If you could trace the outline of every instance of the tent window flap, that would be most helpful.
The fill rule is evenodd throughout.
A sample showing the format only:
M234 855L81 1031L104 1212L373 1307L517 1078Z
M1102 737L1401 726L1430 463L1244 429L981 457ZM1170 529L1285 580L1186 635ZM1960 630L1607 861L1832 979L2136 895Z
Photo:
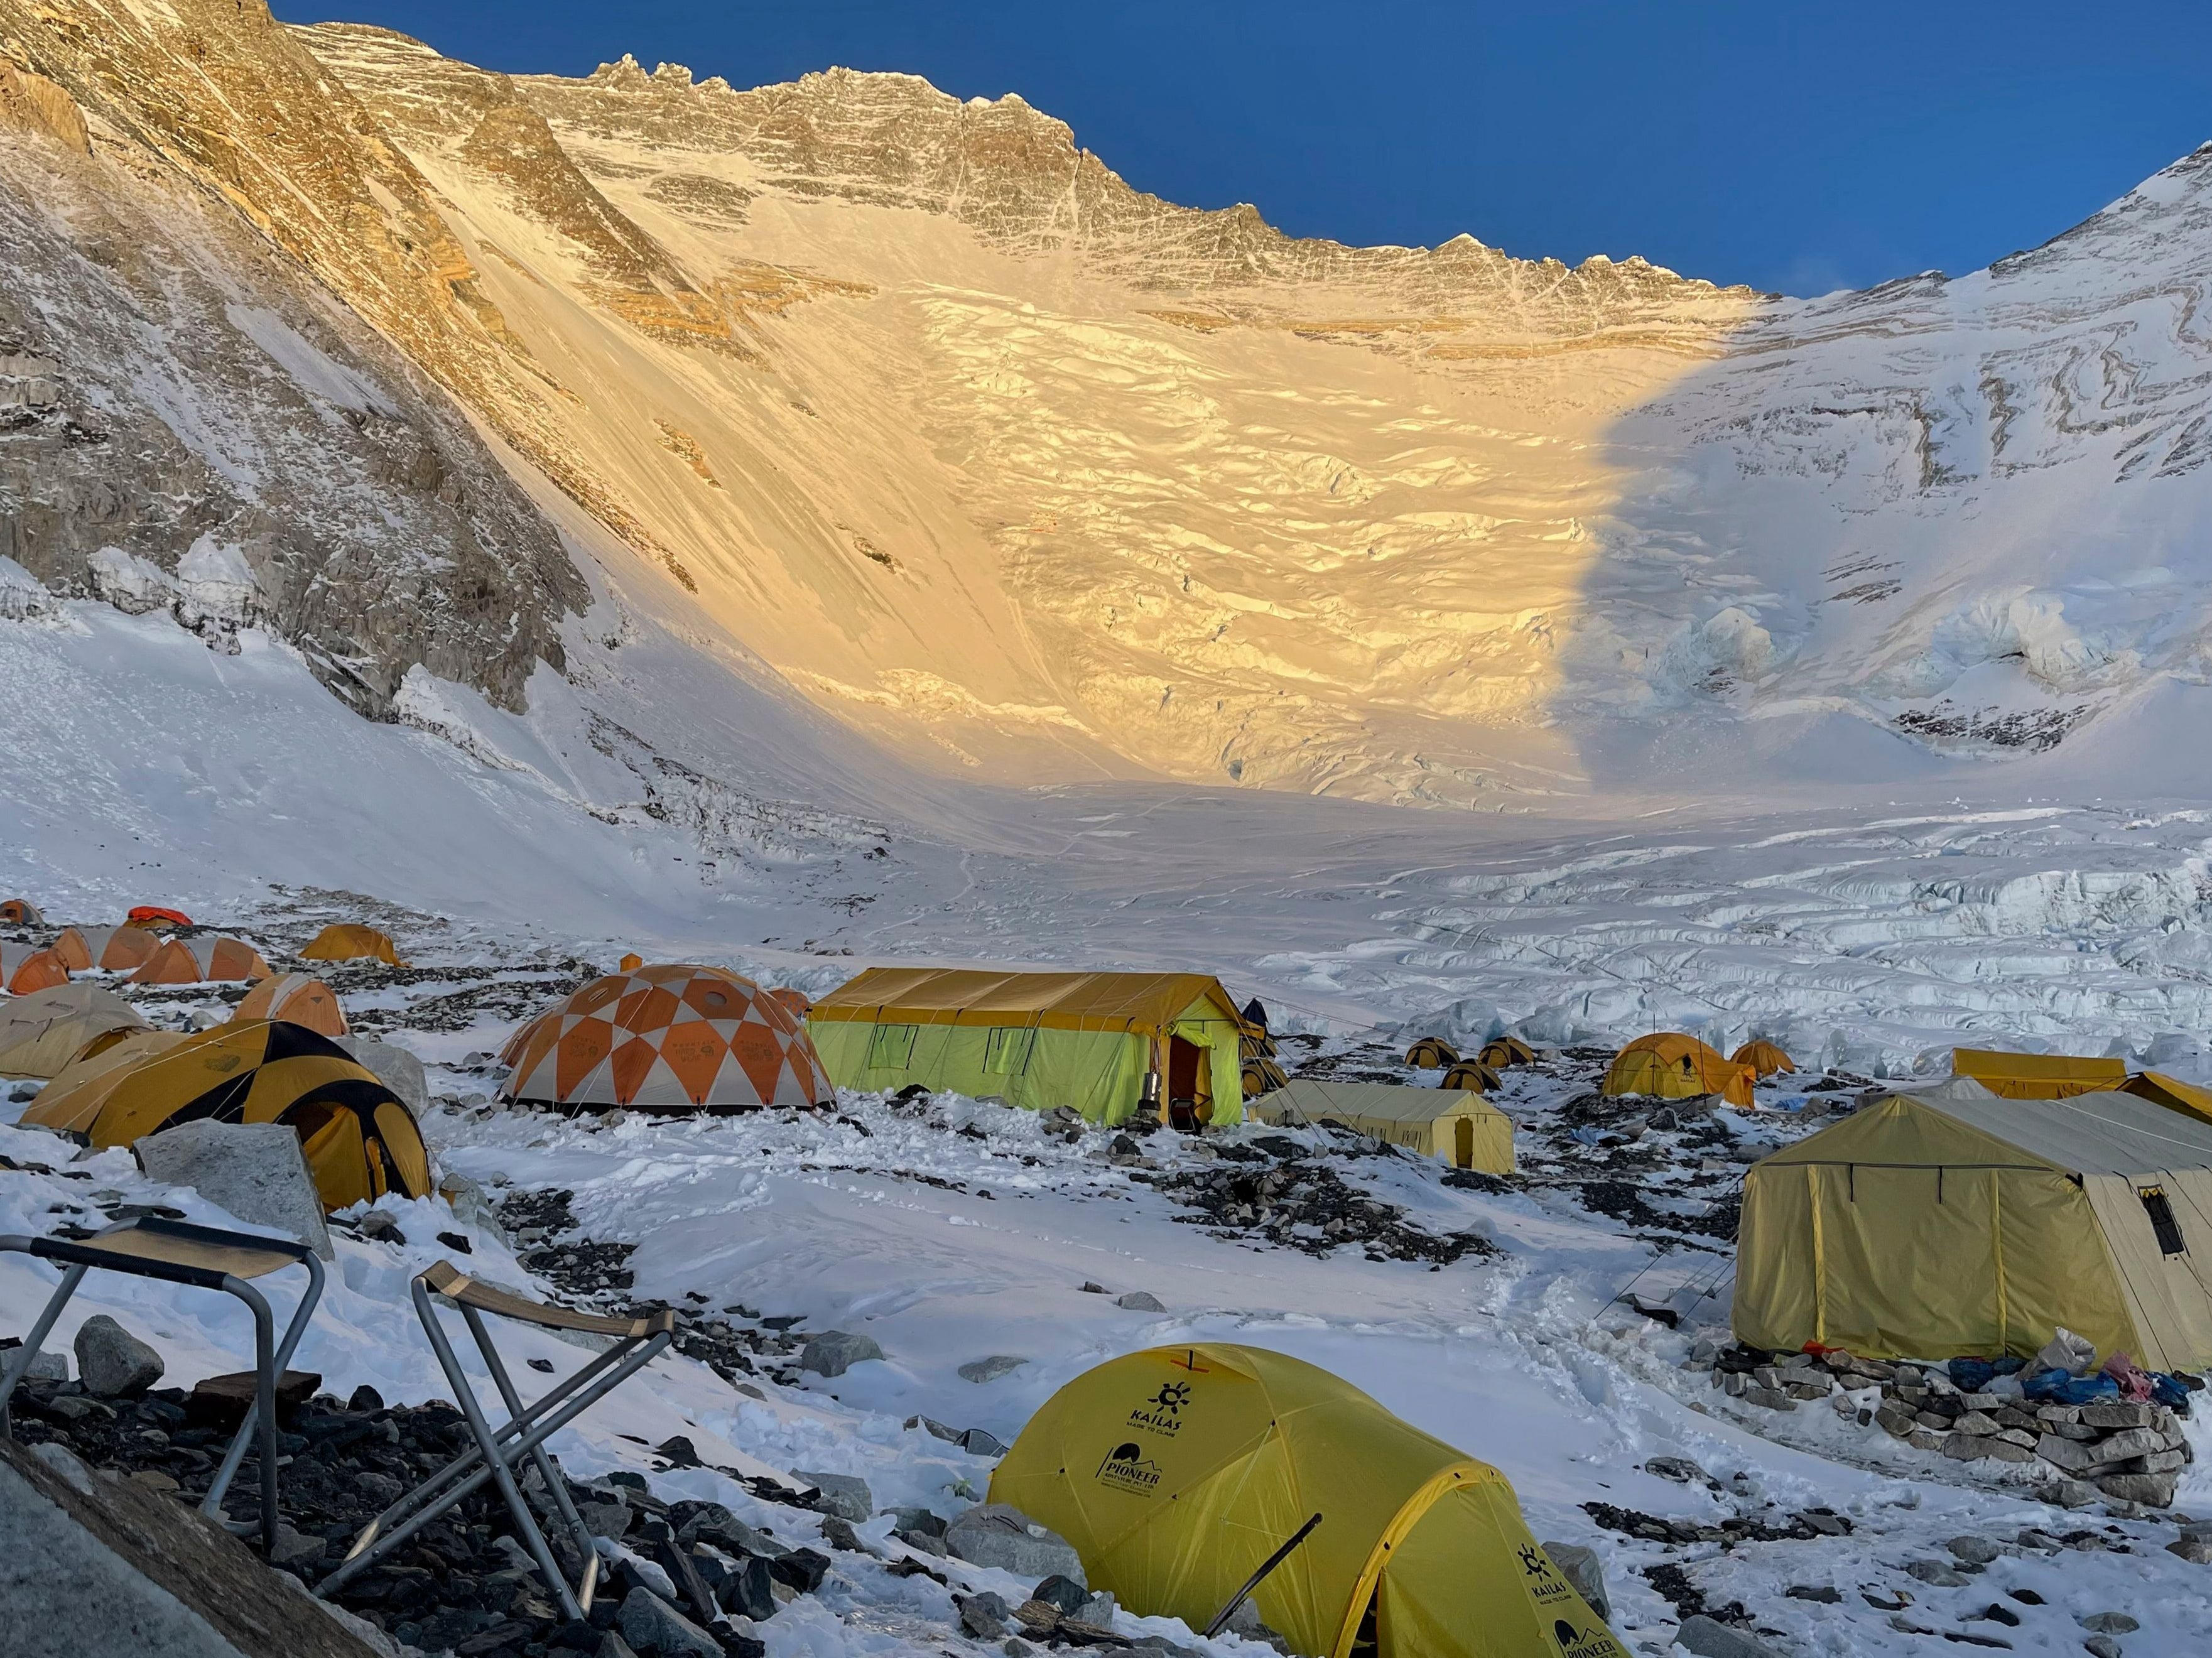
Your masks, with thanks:
M992 1027L986 1035L985 1072L993 1075L1019 1076L1027 1074L1036 1035L1033 1027Z
M869 1069L905 1070L908 1066L918 1030L917 1025L878 1025L872 1036L866 1063Z
M2166 1255L2185 1254L2187 1247L2162 1186L2138 1187L2138 1195L2149 1218L2161 1253Z

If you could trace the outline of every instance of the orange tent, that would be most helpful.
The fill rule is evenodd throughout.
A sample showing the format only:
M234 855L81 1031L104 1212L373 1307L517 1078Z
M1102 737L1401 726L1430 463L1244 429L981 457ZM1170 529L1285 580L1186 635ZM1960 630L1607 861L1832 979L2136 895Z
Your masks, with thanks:
M831 1101L833 1090L806 1030L785 1006L750 981L723 969L699 965L655 965L594 980L519 1029L501 1053L512 1072L504 1096L512 1102L568 1108L622 1106L650 1112L726 1114L770 1106L813 1106Z
M136 984L187 984L213 981L235 981L266 978L272 969L250 944L229 937L188 942L174 938L163 939L154 952L126 981Z
M44 917L38 907L23 898L9 898L0 902L0 925L40 926L44 924Z
M0 989L19 995L68 983L69 971L51 949L35 949L27 945L0 943Z
M789 987L769 991L769 996L792 1013L794 1018L803 1020L812 1006L812 999L803 993Z
M188 915L178 909L160 906L143 905L132 908L126 915L126 925L159 930L172 926L190 928L193 924Z
M303 960L332 962L369 959L396 966L404 965L398 958L395 942L387 933L362 925L335 924L325 926L300 953Z
M1790 1055L1776 1043L1762 1039L1756 1039L1742 1044L1731 1056L1732 1062L1751 1066L1756 1078L1762 1079L1771 1075L1796 1072L1797 1068Z
M255 984L232 1014L233 1021L267 1018L302 1025L333 1039L349 1034L349 1026L335 993L319 980L301 973L266 976Z
M161 939L150 932L133 926L84 929L73 926L63 931L52 948L64 967L71 972L101 971L129 971L143 965L160 946Z
M1600 1086L1605 1096L1639 1095L1673 1098L1717 1094L1732 1105L1747 1108L1753 1104L1753 1074L1749 1066L1728 1060L1698 1039L1684 1033L1659 1033L1634 1039L1619 1052Z
M644 965L643 957L635 953L625 953L618 961L618 969L626 972L634 970Z

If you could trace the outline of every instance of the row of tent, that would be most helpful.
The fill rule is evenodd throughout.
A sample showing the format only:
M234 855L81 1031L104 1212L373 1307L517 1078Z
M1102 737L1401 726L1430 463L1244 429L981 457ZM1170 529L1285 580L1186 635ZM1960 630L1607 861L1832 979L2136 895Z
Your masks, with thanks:
M67 983L73 974L97 971L118 973L135 984L179 984L252 981L270 976L270 966L249 942L224 936L187 938L167 935L148 921L130 921L114 927L65 927L51 944L41 947L0 941L0 989L18 996ZM301 959L319 962L372 960L400 966L393 940L379 930L359 926L335 925L325 928L301 952ZM9 900L35 916L35 909Z

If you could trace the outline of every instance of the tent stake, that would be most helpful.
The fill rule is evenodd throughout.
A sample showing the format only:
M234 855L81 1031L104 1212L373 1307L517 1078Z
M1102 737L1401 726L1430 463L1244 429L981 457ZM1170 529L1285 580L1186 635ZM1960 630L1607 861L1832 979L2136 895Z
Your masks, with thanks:
M1218 1634L1263 1580L1285 1559L1321 1524L1322 1514L1316 1512L1260 1566L1214 1617L1203 1631L1202 1638L1211 1638Z

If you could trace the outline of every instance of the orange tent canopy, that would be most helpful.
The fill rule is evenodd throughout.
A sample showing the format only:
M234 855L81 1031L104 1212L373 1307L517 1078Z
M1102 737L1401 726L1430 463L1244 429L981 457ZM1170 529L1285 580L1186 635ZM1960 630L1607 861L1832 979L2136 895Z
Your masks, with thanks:
M135 984L186 984L212 981L234 981L266 978L272 970L252 945L236 938L219 938L187 942L173 938L164 939L127 981Z
M1742 1044L1730 1057L1734 1063L1751 1066L1756 1077L1759 1078L1779 1073L1793 1073L1798 1069L1790 1056L1777 1044L1763 1039L1756 1039Z
M306 974L288 974L262 978L248 993L232 1014L233 1020L273 1019L302 1025L333 1039L349 1034L349 1023L335 993L321 981Z
M127 914L126 923L132 926L158 927L167 926L190 928L193 924L189 916L176 908L151 905L133 907Z
M110 928L82 928L72 926L64 930L52 947L58 958L70 972L101 971L128 971L142 966L155 952L161 942L156 935L145 929L126 926Z
M22 944L0 944L0 988L15 996L63 985L69 981L68 969L51 949L36 949Z
M404 965L398 958L395 941L386 933L364 925L333 924L325 926L301 952L301 960L336 962L370 958L393 966Z
M0 901L0 924L33 926L44 925L44 917L38 907L27 899L14 897Z
M1753 1102L1752 1067L1727 1059L1700 1040L1682 1032L1658 1033L1634 1039L1619 1052L1600 1087L1604 1096L1643 1095L1669 1098L1717 1094L1734 1106L1749 1108Z

